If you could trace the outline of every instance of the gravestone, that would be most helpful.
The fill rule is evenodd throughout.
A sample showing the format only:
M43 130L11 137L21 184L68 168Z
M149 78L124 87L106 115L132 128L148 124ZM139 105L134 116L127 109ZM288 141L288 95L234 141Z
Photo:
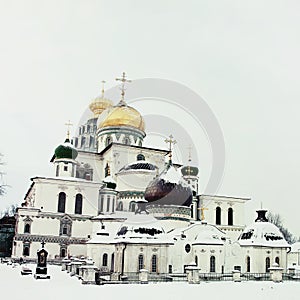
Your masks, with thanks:
M36 271L34 275L34 278L37 279L50 279L50 275L47 275L47 259L48 253L44 248L44 242L42 242L42 249L38 250L37 253L38 258L37 260L37 264Z

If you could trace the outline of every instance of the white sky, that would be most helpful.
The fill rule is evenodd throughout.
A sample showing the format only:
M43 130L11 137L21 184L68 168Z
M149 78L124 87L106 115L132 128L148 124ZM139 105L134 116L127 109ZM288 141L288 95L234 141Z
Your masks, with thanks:
M295 235L300 235L298 224L300 194L300 145L299 136L300 86L299 81L300 59L300 5L299 1L258 0L248 1L204 0L190 1L77 1L49 1L10 1L0 0L0 83L1 114L0 123L1 137L0 152L5 155L6 182L12 186L1 200L0 210L12 203L21 202L30 184L29 178L38 175L52 175L50 159L56 146L65 138L65 121L71 119L76 125L92 98L99 94L101 80L106 79L108 88L115 85L114 78L126 71L131 79L148 78L162 78L176 81L189 87L205 99L217 117L224 134L226 149L226 169L222 185L218 193L222 195L245 196L253 199L249 206L248 221L252 221L261 202L265 208L282 214L284 222ZM201 186L205 185L210 172L209 162L201 160Z

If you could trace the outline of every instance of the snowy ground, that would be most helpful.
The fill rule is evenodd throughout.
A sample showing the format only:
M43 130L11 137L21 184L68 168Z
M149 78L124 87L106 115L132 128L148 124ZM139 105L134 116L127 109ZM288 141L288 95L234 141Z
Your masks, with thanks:
M286 282L282 283L262 282L243 282L239 283L227 282L202 282L198 285L190 285L187 283L151 283L147 285L134 284L130 285L104 285L100 286L92 285L82 285L80 281L75 277L71 277L65 272L60 271L60 267L56 266L49 266L50 280L35 280L32 275L21 276L20 271L20 266L13 268L4 264L0 264L0 285L1 295L0 299L17 299L44 300L76 299L91 300L92 298L109 300L120 299L140 300L155 299L173 300L178 299L185 300L188 296L189 300L206 298L211 299L267 300L269 299L276 300L300 300L300 282ZM34 270L35 265L27 265Z

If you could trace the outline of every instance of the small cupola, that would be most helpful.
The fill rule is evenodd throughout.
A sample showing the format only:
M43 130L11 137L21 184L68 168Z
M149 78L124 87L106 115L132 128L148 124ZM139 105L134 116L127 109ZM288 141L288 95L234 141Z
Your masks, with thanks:
M53 158L50 162L54 162L55 167L56 177L75 177L77 163L75 159L77 158L78 154L78 152L72 144L70 140L70 133L69 128L68 128L66 140L55 149ZM70 123L66 124L70 126Z
M266 216L267 210L264 210L263 209L255 211L257 212L257 217L255 221L256 222L268 222L268 220Z

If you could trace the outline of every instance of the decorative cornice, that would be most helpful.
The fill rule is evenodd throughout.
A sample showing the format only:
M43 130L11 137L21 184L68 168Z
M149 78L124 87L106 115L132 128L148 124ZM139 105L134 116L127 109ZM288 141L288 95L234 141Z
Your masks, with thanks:
M72 244L84 244L89 240L86 238L79 238L63 236L47 236L41 235L23 234L16 234L15 237L15 241L21 241L25 243L35 242L56 243L67 245Z

